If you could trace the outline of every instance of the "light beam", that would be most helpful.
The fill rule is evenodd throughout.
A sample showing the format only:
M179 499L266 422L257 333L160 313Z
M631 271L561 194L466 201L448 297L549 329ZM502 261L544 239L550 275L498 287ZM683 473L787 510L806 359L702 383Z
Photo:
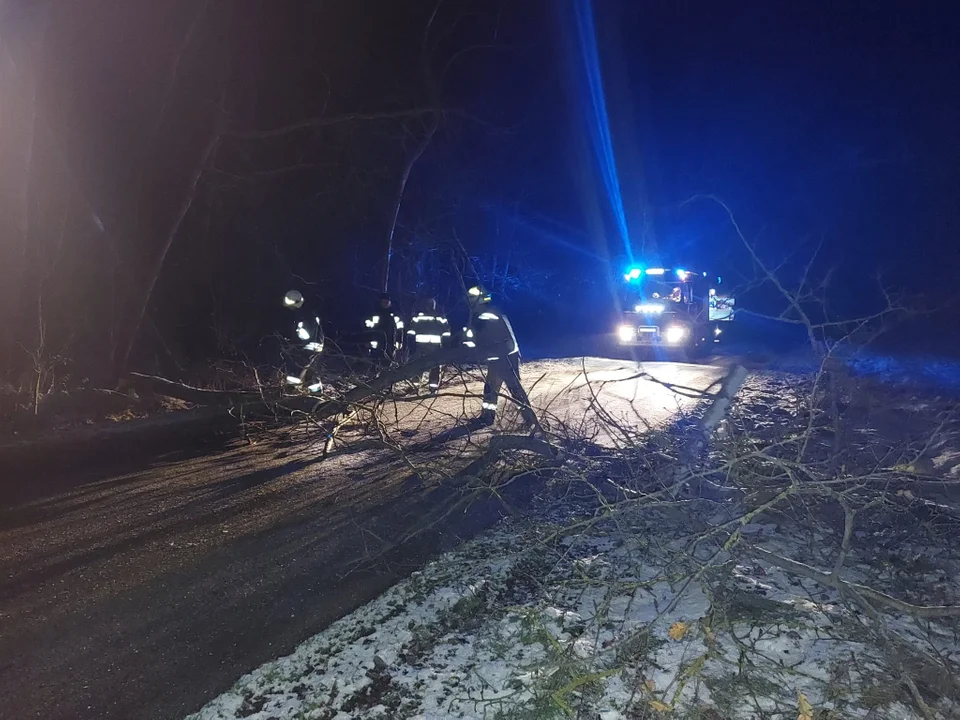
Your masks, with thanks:
M587 118L594 149L603 179L611 209L627 256L632 263L633 256L612 140L604 90L591 0L574 0L580 46L589 92L590 105L587 109Z

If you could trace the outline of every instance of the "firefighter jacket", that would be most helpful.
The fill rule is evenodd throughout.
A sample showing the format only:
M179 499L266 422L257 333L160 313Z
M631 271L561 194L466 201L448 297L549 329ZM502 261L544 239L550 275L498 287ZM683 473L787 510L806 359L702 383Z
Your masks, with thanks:
M324 334L319 317L311 315L308 312L298 311L295 318L293 330L294 342L305 350L317 353L322 352L324 343Z
M475 309L472 315L470 325L465 331L463 343L466 347L476 348L486 361L498 360L503 355L511 355L519 353L519 348L514 331L507 317L495 307L488 305L484 305ZM494 356L493 352L500 353Z
M438 311L420 312L412 317L407 331L408 339L415 343L416 347L423 349L430 347L439 348L451 334L449 323L446 317Z
M389 309L378 308L374 314L365 320L365 326L370 332L382 334L387 342L393 342L395 348L400 348L402 343L404 324L402 320Z

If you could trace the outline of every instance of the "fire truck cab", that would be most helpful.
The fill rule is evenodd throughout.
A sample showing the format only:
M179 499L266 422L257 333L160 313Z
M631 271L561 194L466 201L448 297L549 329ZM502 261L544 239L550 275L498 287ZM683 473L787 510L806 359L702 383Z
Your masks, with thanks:
M616 331L616 339L621 346L634 347L660 347L666 349L685 350L688 354L702 352L721 340L724 324L734 319L735 298L718 290L722 278L708 278L707 273L678 268L647 267L642 265L632 265L625 270L621 301L622 313Z

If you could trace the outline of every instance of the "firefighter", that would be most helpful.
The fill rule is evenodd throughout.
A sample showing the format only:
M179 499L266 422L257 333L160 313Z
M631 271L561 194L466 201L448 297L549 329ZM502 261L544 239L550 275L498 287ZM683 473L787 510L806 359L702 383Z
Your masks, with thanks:
M490 425L495 421L500 390L504 384L519 406L524 422L533 427L539 426L536 417L529 405L529 400L520 381L520 351L513 329L506 315L490 303L492 297L483 288L476 286L467 291L471 314L470 326L466 329L463 341L464 346L475 348L483 363L487 365L480 420L483 425Z
M442 312L438 311L435 297L429 297L421 301L417 314L412 317L407 332L407 338L412 344L411 353L414 360L436 352L449 342L451 334L448 320ZM433 394L439 389L442 367L438 365L429 370L428 381L428 390Z
M404 322L392 311L392 302L388 293L381 293L375 312L364 321L370 337L369 344L371 357L377 365L388 366L395 360L402 345Z
M318 377L315 365L323 349L325 339L320 318L304 309L304 298L298 290L291 290L284 295L283 306L292 312L294 318L290 324L291 332L282 354L285 373L284 383L287 387L303 392L314 394L322 391L322 383Z

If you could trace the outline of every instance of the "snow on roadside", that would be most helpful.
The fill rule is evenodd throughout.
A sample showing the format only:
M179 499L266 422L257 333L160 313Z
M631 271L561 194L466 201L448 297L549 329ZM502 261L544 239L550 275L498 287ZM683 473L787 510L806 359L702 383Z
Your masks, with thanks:
M425 720L580 716L613 720L685 711L723 718L796 717L799 693L828 717L915 718L885 684L881 659L829 595L809 582L759 564L730 566L731 586L708 582L696 573L698 552L683 554L690 528L671 515L601 521L579 536L560 533L570 511L558 507L552 513L542 508L536 519L508 522L449 553L304 643L290 655L261 666L192 716L191 720L388 718ZM747 533L767 534L784 553L798 549L772 526L746 527ZM713 562L733 563L714 555Z
M447 554L302 644L290 655L265 664L239 680L230 691L217 698L192 717L203 719L244 717L248 718L353 717L351 706L371 701L365 709L371 718L379 715L377 672L382 668L402 663L401 655L410 653L434 633L439 632L465 607L471 607L489 592L489 588L501 582L511 566L509 554L495 555L501 548L496 536L473 541L454 553ZM450 678L446 674L434 677L441 685Z

